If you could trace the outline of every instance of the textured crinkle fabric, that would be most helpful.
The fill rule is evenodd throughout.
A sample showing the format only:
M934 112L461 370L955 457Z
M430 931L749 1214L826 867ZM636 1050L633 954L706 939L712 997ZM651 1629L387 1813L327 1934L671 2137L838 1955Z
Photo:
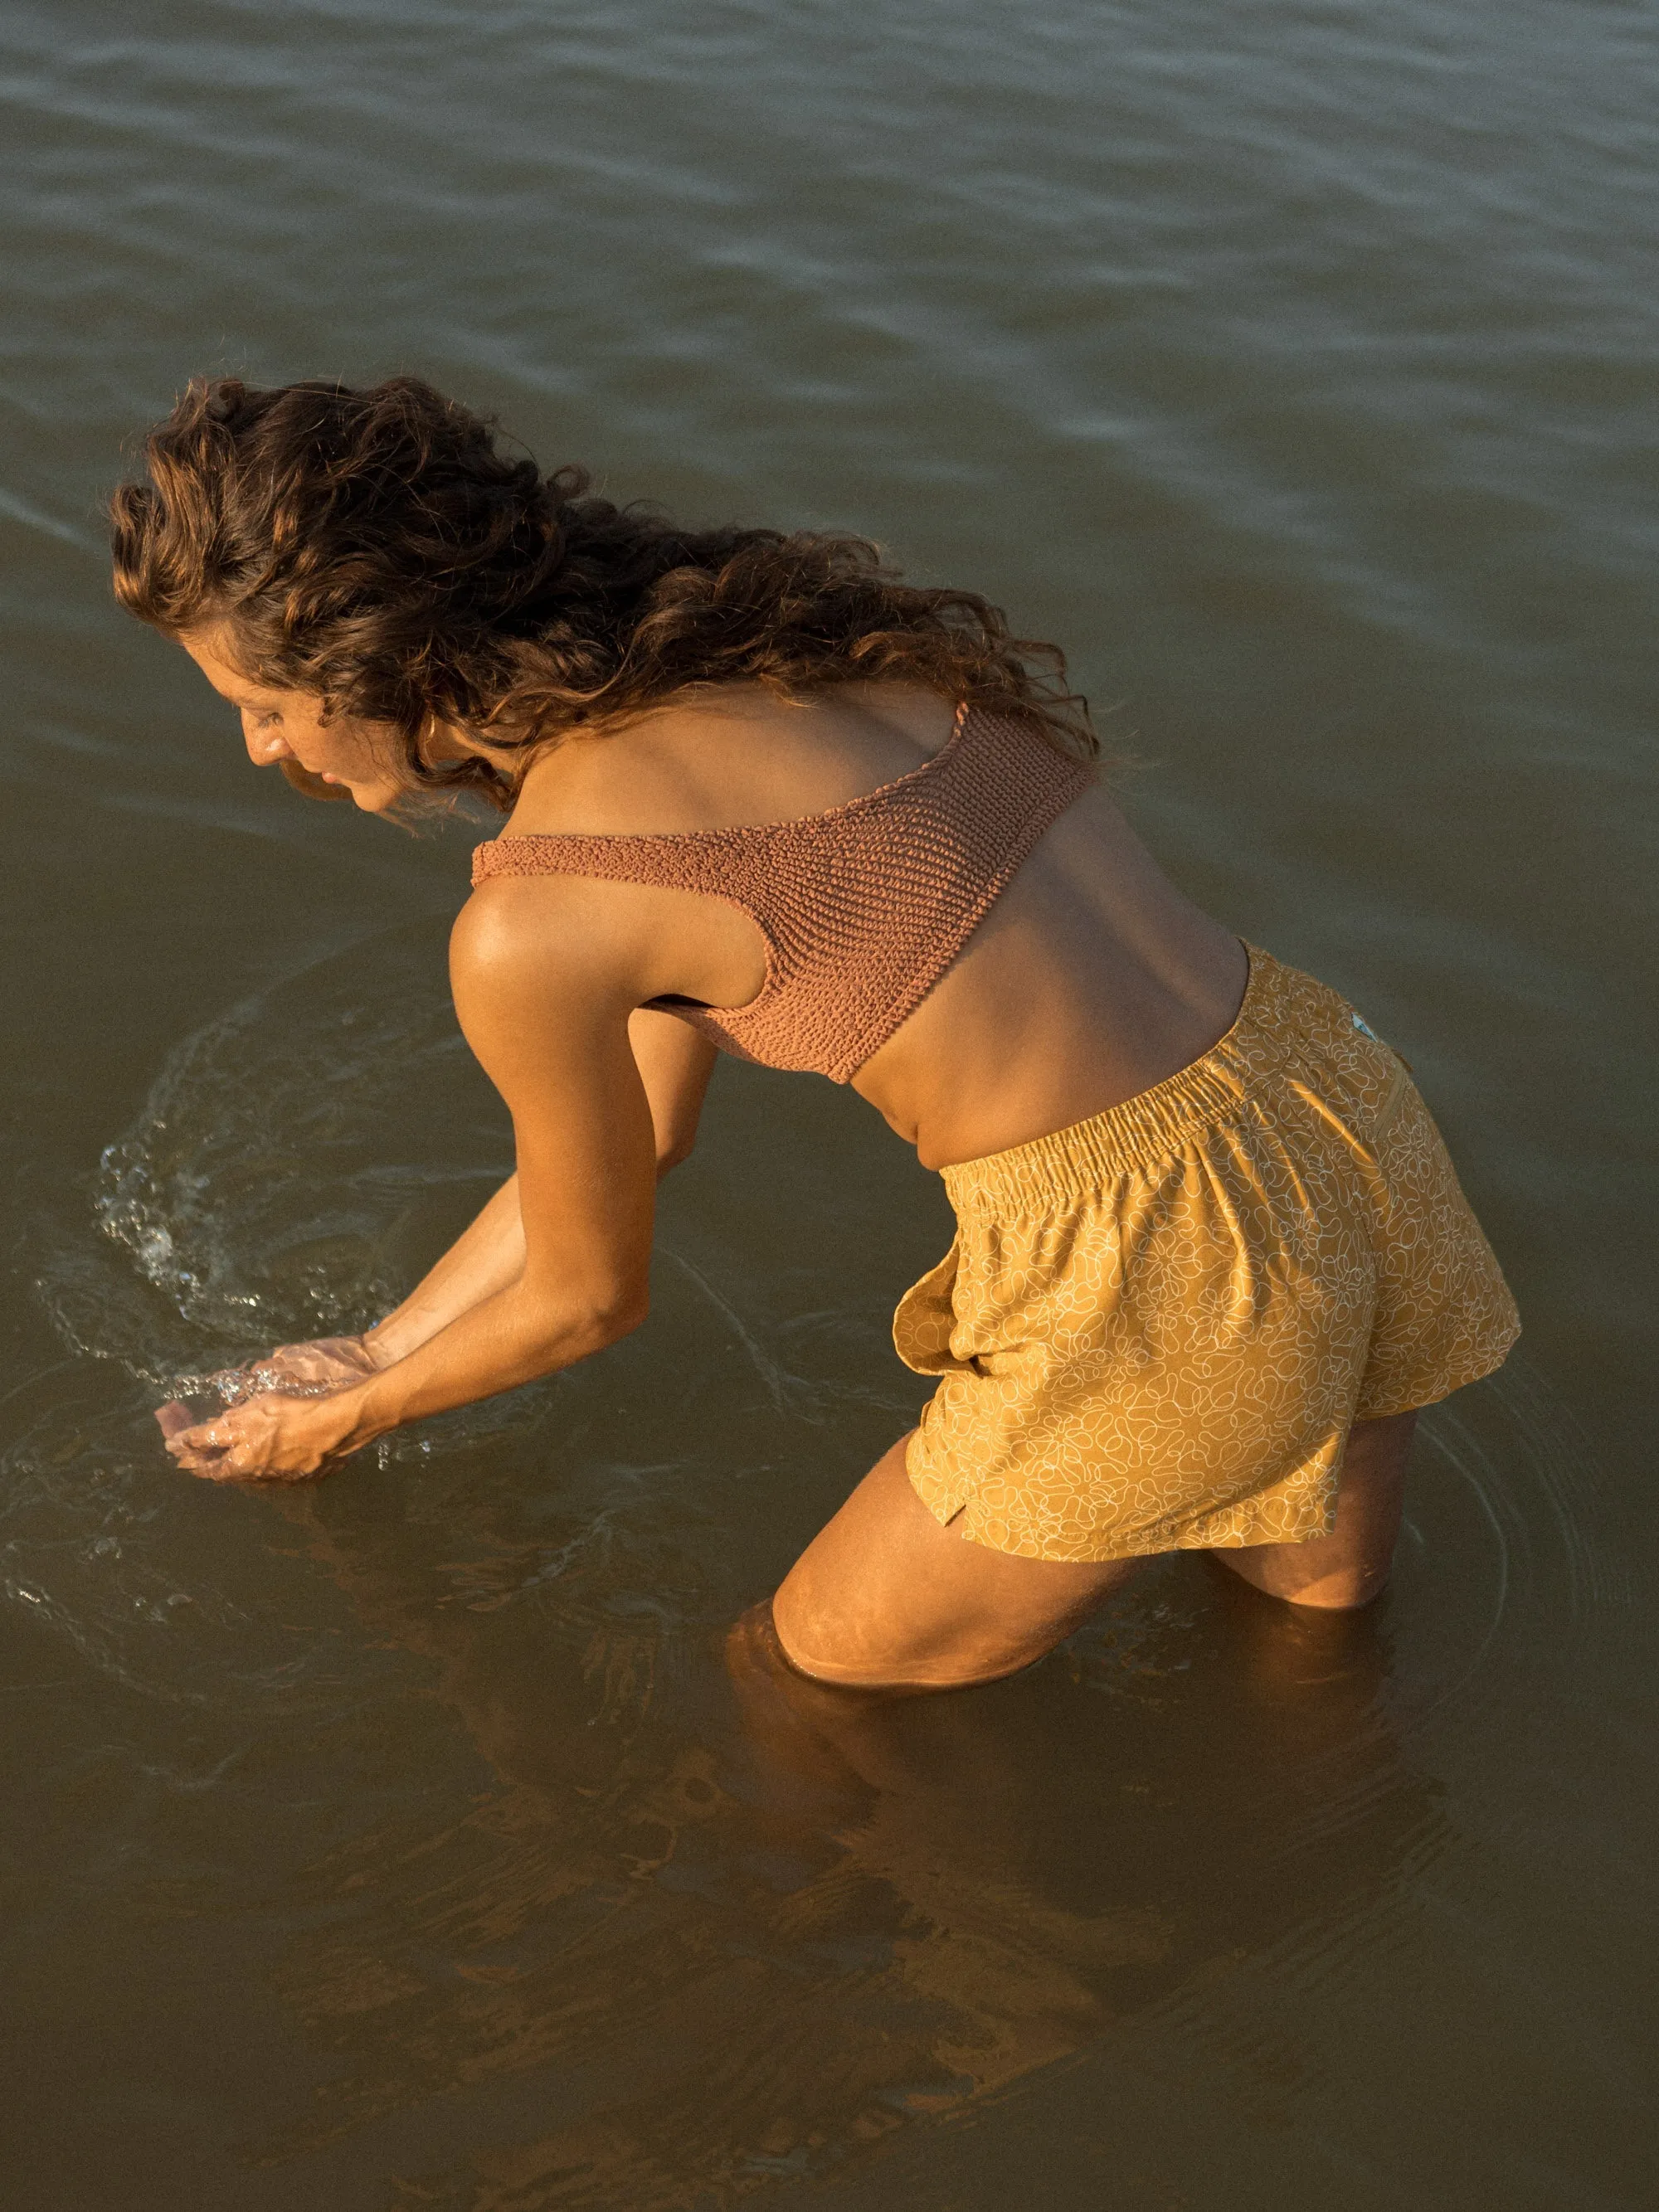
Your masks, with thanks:
M1095 779L1092 764L1060 752L1034 725L962 705L945 747L913 772L826 812L782 823L669 834L503 836L475 848L474 885L495 875L571 874L690 890L726 900L751 915L767 945L767 977L758 995L742 1008L696 1008L677 1002L666 1007L736 1057L848 1081L915 1010L953 961L1044 832Z
M1201 1060L1121 1107L1037 1141L944 1171L959 1226L951 1253L902 1300L893 1324L896 1350L911 1368L943 1377L908 1447L909 1478L932 1513L988 1547L1024 1557L1085 1562L1186 1548L1303 1540L1329 1532L1348 1425L1433 1402L1498 1366L1520 1330L1514 1303L1406 1066L1336 993L1251 946L1249 984L1236 1024Z

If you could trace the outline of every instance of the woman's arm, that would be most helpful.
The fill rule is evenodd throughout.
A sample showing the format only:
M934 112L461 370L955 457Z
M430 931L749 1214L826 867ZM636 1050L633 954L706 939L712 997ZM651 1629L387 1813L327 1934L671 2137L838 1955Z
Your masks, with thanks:
M520 1207L518 1176L513 1176L496 1191L468 1227L403 1302L359 1339L369 1364L380 1370L407 1356L461 1315L515 1282L524 1267L525 1242ZM672 1015L639 1008L628 1021L629 1042L645 1091L653 1124L657 1179L690 1154L716 1053L708 1042ZM280 1373L286 1358L298 1375L309 1346L282 1346L269 1363ZM349 1358L337 1357L332 1364L341 1384L358 1380Z
M672 1014L641 1006L632 1013L628 1026L629 1044L647 1097L654 1130L658 1178L690 1156L718 1050L708 1039Z
M281 1345L258 1364L262 1370L311 1389L318 1384L344 1390L368 1371L404 1359L458 1318L517 1279L525 1265L525 1226L518 1211L518 1176L509 1177L399 1305L361 1336L331 1336L303 1345ZM691 1152L714 1058L714 1046L669 1013L656 1013L643 1006L629 1021L629 1042L644 1087L657 1148L657 1182Z
M588 908L563 916L551 884L505 880L465 909L453 940L453 981L462 1030L514 1115L520 1244L512 1239L509 1194L503 1191L436 1271L445 1282L423 1310L431 1332L362 1383L322 1400L258 1396L170 1442L168 1449L197 1472L231 1476L307 1474L402 1423L481 1398L567 1365L623 1335L644 1317L659 1155L683 1156L708 1073L708 1048L690 1051L646 1032L665 1124L659 1133L630 1036L641 948L610 942ZM439 1306L460 1308L437 1324Z
M516 1174L499 1188L473 1220L400 1304L363 1334L362 1343L375 1368L383 1368L411 1352L462 1314L513 1283L522 1272L525 1248Z

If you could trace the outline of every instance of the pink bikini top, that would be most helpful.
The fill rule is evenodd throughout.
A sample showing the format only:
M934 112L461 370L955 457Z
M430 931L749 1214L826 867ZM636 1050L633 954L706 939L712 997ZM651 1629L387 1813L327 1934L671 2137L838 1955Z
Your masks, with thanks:
M766 978L757 996L741 1007L714 1007L680 999L653 1002L691 1024L730 1054L779 1068L814 1071L845 1083L893 1033L936 984L1046 830L1095 778L1091 764L1058 751L1031 723L962 706L945 747L914 771L824 813L775 823L653 835L535 835L501 837L476 848L473 884L495 875L569 874L694 890L726 900L752 917L766 944Z

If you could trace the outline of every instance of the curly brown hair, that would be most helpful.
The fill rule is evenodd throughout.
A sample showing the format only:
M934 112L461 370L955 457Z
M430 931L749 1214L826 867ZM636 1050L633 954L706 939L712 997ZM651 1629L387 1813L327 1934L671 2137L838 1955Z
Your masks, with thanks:
M905 585L866 538L739 526L687 530L652 507L614 506L576 465L544 475L532 459L505 451L495 424L410 376L362 388L315 380L261 390L232 379L196 379L143 445L148 481L124 483L111 497L114 592L130 611L168 635L225 621L241 669L255 682L321 695L326 708L393 727L411 793L477 790L507 810L536 749L573 732L592 732L697 687L750 681L791 701L842 681L902 680L1037 723L1060 749L1094 757L1099 746L1057 647L1012 635L1003 613L976 592ZM428 759L425 744L441 726L461 729L507 752L510 763ZM316 795L344 795L298 772L289 779Z

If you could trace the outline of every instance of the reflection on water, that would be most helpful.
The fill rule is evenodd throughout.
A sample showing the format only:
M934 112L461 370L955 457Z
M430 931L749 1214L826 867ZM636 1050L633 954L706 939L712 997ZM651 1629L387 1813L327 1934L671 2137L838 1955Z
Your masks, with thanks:
M230 1492L164 1473L146 1407L179 1376L294 1334L359 1326L506 1169L500 1115L457 1038L443 994L439 921L368 939L212 1021L173 1054L136 1127L105 1155L91 1223L60 1220L40 1283L64 1338L121 1379L95 1406L47 1396L6 1460L5 1553L13 1594L122 1686L192 1714L193 1766L162 1775L233 1826L274 1737L352 1777L289 1883L274 1986L328 2069L309 2116L243 2142L255 2167L279 2170L398 2121L424 2148L390 2203L490 2208L718 2204L783 2178L831 2173L916 2119L965 2109L1245 1956L1361 1950L1384 1937L1398 1886L1447 1836L1435 1773L1409 1741L1443 1708L1494 1722L1605 1577L1572 1443L1523 1373L1429 1416L1400 1589L1386 1609L1348 1620L1295 1614L1198 1559L1158 1563L1045 1663L992 1690L922 1699L872 1699L807 1683L773 1664L763 1626L732 1626L858 1469L848 1445L862 1425L871 1455L905 1422L907 1377L872 1389L878 1314L849 1314L834 1250L759 1293L720 1256L730 1208L718 1171L668 1192L653 1320L641 1334L573 1374L393 1437L322 1486ZM886 1200L813 1132L812 1152L840 1233L881 1252ZM752 1203L803 1209L803 1139L781 1127L764 1160L744 1148ZM717 1092L713 1121L764 1114L774 1085L744 1071ZM453 1726L477 1755L470 1766L433 1741Z

